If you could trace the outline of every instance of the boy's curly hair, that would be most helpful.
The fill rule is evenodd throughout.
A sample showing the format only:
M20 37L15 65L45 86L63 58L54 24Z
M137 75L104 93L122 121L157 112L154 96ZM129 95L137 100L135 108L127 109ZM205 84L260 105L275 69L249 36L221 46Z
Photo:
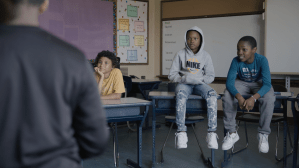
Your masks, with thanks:
M257 47L257 43L255 38L251 36L244 36L237 42L239 43L241 41L248 42L250 44L251 48L252 49L256 47Z
M95 66L97 66L99 61L101 57L106 57L112 61L112 67L114 67L114 68L118 65L118 61L115 55L113 55L115 54L107 50L105 51L104 49L102 52L98 53L98 54L95 60Z

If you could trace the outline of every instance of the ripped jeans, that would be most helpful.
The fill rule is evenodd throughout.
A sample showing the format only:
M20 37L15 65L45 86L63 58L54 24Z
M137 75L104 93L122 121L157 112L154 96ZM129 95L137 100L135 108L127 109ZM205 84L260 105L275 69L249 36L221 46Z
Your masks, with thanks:
M182 84L178 83L175 90L176 100L176 123L178 127L177 131L187 131L187 127L185 125L186 104L188 98L191 94L195 95L199 95L203 97L206 101L208 110L207 109L208 123L208 131L216 131L217 125L217 95L216 91L206 84L193 85L189 84Z

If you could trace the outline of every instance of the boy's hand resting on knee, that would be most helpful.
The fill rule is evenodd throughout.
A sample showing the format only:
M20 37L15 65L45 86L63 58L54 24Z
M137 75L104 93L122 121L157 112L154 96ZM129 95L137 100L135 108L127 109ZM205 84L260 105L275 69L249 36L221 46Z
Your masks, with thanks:
M237 93L236 96L235 96L238 101L239 106L241 110L245 110L245 104L246 106L245 101L245 100L240 93Z
M237 93L236 96L235 96L238 101L240 109L250 111L248 110L252 110L257 99L260 98L260 95L257 93L252 96L246 100L244 99L240 93Z
M246 109L248 111L253 109L255 102L254 98L252 97L248 98L246 101L245 99L244 105L244 109Z

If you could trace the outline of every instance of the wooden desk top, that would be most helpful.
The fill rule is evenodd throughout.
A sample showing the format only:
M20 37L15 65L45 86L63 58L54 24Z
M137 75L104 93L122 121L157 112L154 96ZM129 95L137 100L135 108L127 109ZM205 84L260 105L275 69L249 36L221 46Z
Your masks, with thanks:
M140 106L147 106L152 104L152 102L150 101L145 100L131 97L126 97L128 98L123 98L116 100L102 100L102 105L103 103L104 108L108 108L123 107L127 107L131 106L129 107Z

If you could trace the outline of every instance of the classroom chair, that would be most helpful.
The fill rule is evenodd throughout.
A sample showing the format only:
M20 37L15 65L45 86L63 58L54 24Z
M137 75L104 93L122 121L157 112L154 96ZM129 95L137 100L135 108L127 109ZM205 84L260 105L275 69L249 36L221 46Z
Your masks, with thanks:
M244 148L237 150L234 149L234 146L231 150L232 154L235 154L244 150L248 147L249 144L248 139L247 131L246 122L259 123L259 118L260 118L259 114L253 113L251 112L258 112L259 106L258 100L257 103L255 103L254 109L248 112L245 112L238 107L238 112L242 111L242 115L241 115L236 118L239 127L241 121L245 122L244 123L246 140L246 145ZM274 110L272 118L271 123L277 123L277 127L276 144L275 160L280 161L284 158L278 158L278 150L279 134L280 122L283 122L284 119L283 116L274 115L277 114L282 114L283 112L283 107L288 105L281 101L283 100L276 100L274 106ZM274 92L287 92L287 90L284 86L278 85L273 85ZM288 131L288 135L291 147L292 148L291 151L287 156L291 155L293 152L293 146L290 135L289 128ZM243 97L245 98L246 96L244 95ZM286 125L287 127L289 126L287 125Z
M204 117L201 116L201 114L206 114L207 112L207 105L205 100L200 96L194 95L190 95L187 102L186 107L186 115L185 124L191 124L193 130L199 147L201 151L201 156L206 164L210 167L214 167L214 149L211 149L211 158L206 157L198 140L198 138L195 132L194 124L204 120ZM175 96L174 92L168 92L152 91L150 95L150 97L156 104L155 109L155 113L166 114L165 121L172 124L171 125L167 135L161 150L161 163L165 162L164 161L164 158L163 151L172 128L174 123L176 123L176 119L174 115L176 101L175 100ZM220 99L220 95L216 98Z
M201 156L206 163L208 163L208 162L205 156L200 143L199 141L194 127L195 123L198 123L204 121L204 117L199 115L188 115L188 114L186 115L185 124L190 124L192 127L193 132L197 141L197 142L202 154ZM167 135L162 148L161 151L161 163L164 163L164 160L163 151L166 145L166 143L168 139L170 133L173 127L174 123L176 123L176 116L172 115L169 115L165 116L165 121L171 123L171 125L170 127ZM211 165L208 166L213 167L214 163L214 151L212 148L211 159Z

